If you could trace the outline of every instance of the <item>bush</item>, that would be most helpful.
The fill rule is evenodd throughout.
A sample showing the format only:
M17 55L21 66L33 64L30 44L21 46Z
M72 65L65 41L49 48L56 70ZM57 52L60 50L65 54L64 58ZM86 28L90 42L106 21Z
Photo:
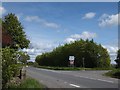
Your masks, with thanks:
M120 69L115 69L106 73L105 74L106 76L110 76L111 77L120 79Z
M16 76L16 75L18 71L18 66L16 65L17 63L16 55L16 51L13 49L11 49L7 47L8 48L3 48L2 51L2 85L4 89L6 87L6 83L9 82L12 77Z
M33 66L35 67L39 67L38 63L36 62L34 62Z
M11 89L18 88L39 88L39 90L41 90L44 86L34 79L30 78L28 78L26 79L19 84L19 85L14 84L14 83L9 85L10 90Z

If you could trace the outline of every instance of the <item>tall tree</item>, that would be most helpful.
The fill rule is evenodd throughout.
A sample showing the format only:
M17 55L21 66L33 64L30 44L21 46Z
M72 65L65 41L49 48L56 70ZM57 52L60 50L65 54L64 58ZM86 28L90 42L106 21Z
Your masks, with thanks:
M92 40L81 40L83 39L76 41L72 43L63 45L63 46L56 47L52 52L46 53L43 54L36 57L36 62L40 65L58 66L68 66L69 62L69 56L75 56L75 66L78 67L83 67L83 66L87 68L102 67L100 68L109 67L110 65L110 58L108 53L107 50L100 45L98 45Z
M19 48L24 49L22 48L27 48L28 47L30 42L27 38L24 31L23 32L23 27L17 17L18 16L14 16L16 15L11 13L7 15L6 15L3 20L2 27L3 32L4 32L11 36L12 37L12 41L13 41L12 45L10 45L10 47L18 49Z
M120 48L117 53L117 57L115 61L117 65L115 66L118 68L120 68Z

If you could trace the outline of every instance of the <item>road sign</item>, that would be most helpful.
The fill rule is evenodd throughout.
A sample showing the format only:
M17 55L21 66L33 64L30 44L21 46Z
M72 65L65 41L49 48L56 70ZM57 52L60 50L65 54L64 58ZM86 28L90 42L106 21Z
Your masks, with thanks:
M74 60L71 60L70 63L70 65L74 65Z
M75 57L73 56L69 56L69 60L75 60Z

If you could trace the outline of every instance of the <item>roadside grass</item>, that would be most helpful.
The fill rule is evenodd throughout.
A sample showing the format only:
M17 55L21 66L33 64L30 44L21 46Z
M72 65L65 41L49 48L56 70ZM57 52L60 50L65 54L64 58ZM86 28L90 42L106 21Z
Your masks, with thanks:
M116 78L120 79L120 69L113 69L113 70L108 72L102 75L107 76L114 78Z
M77 67L57 67L45 66L38 66L36 67L45 69L56 70L75 70L73 71L78 70L112 70L114 68L89 68Z
M27 89L32 88L39 88L39 90L41 90L45 87L36 80L32 78L26 78L26 79L22 81L19 85L11 84L9 87L9 89L12 89L16 88L21 89L19 88L23 89L21 88L25 89L29 88Z

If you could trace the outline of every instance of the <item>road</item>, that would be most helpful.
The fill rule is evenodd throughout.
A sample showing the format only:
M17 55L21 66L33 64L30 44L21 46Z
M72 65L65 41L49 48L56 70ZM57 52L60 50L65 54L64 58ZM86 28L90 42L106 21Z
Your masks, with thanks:
M31 67L27 67L25 68L27 71L27 75L31 77L36 79L37 80L41 83L45 85L49 88L106 88L105 90L107 90L107 88L111 88L111 89L116 90L113 88L118 88L118 79L111 78L103 76L101 75L106 72L108 71L62 71L50 70L38 68Z

